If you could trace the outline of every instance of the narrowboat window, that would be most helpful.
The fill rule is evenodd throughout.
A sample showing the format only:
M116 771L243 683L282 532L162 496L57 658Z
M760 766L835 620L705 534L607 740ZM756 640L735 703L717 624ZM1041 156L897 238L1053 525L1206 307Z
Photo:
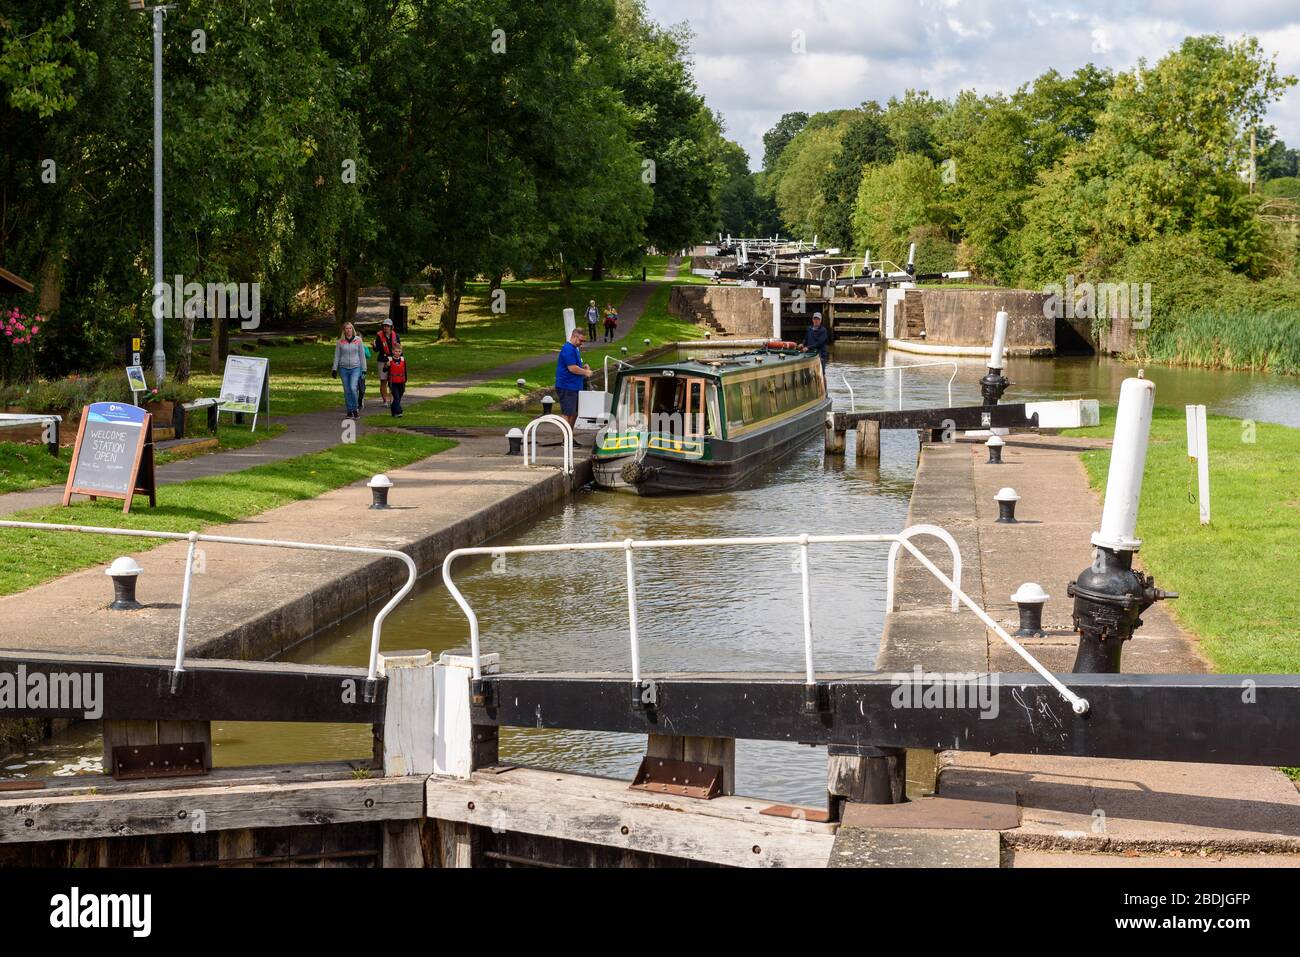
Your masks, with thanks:
M716 384L710 383L707 390L707 421L708 435L713 436L719 436L723 434L720 425L719 396L719 388Z

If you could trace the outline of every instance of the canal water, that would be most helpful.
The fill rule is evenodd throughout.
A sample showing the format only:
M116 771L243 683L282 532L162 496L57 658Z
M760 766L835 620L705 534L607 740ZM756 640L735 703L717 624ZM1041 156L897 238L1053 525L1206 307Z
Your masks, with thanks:
M788 535L802 533L895 532L905 523L916 458L916 439L912 433L885 432L879 466L857 465L851 458L824 460L820 441L813 441L740 490L684 497L644 499L610 492L584 491L488 544L524 544L657 538ZM639 551L637 558L638 620L643 671L802 671L801 581L793 547ZM622 553L554 553L460 562L454 578L480 618L482 650L499 653L506 670L628 671L630 664ZM819 671L867 670L872 666L883 626L887 545L814 546L811 559L815 663ZM1161 405L1207 404L1212 412L1300 427L1300 379L1150 367ZM214 726L214 761L223 766L367 757L371 750L369 728L345 725L274 725L228 722ZM502 760L630 778L644 750L643 736L519 729L502 734ZM817 805L824 801L825 751L795 744L741 741L737 745L737 792L777 800ZM1011 360L1007 401L1083 397L1114 403L1121 383L1136 367L1106 359ZM441 651L468 645L466 618L446 593L429 579L385 622L384 648ZM937 361L927 357L840 346L827 373L836 408L898 408L898 377L881 366ZM959 361L904 373L902 398L905 407L944 406L977 404L982 361ZM67 775L98 769L98 742L89 731L74 732L52 746L5 762L1 775ZM356 616L285 655L298 662L364 665L368 657L369 617Z

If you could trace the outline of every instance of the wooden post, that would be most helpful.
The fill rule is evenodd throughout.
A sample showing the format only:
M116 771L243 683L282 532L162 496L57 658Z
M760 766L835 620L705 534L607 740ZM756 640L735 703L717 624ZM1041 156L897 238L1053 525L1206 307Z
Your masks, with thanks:
M863 419L856 424L857 435L856 456L858 461L879 461L880 457L881 442L880 425L879 421Z
M436 703L433 732L434 748L432 773L467 779L475 767L475 754L484 759L485 741L475 741L475 728L471 725L470 704L472 669L472 657L465 651L443 651L433 669L434 696ZM499 655L484 653L481 657L482 672L487 675L499 671Z
M906 751L895 748L873 748L879 755L837 754L832 752L828 755L827 788L834 819L839 820L843 802L879 804L895 804L905 801Z
M938 752L928 749L910 749L906 750L905 766L906 796L910 801L937 793L938 761Z
M692 761L723 767L723 794L730 795L735 794L735 738L664 735L650 734L647 739L646 756L668 758L673 760Z
M383 769L385 777L432 774L434 769L434 671L432 653L426 650L383 652L379 657L378 675L388 678L383 736Z
M844 430L835 430L832 418L828 415L825 427L825 451L832 455L844 455L845 441L846 434Z
M429 866L424 845L425 822L421 819L387 820L383 823L381 856L381 864L382 868L405 869L421 869Z

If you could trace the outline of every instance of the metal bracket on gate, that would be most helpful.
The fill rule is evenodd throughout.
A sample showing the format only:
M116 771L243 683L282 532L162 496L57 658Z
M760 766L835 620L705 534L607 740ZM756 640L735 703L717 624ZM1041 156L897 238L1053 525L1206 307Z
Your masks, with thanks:
M126 745L114 747L112 752L114 765L113 778L119 780L160 778L184 776L199 776L208 774L205 761L205 745L201 742L143 745Z
M722 766L664 758L647 756L643 759L629 788L655 793L708 800L723 795L723 770Z

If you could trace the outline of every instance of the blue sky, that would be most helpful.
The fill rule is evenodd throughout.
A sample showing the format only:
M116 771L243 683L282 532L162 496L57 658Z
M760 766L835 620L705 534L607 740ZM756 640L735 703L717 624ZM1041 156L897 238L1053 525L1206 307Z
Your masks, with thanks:
M870 98L883 102L909 88L925 89L945 98L964 88L983 93L1008 92L1050 68L1067 73L1088 62L1117 69L1131 68L1141 57L1153 62L1191 33L1253 34L1276 59L1283 73L1300 76L1300 0L1151 0L1144 2L1061 0L646 0L650 15L664 23L688 22L695 35L693 46L696 79L710 106L723 115L729 137L745 147L755 168L761 165L761 136L785 112L850 107ZM1300 146L1300 88L1292 87L1267 117L1290 146ZM792 51L795 30L803 31L806 53Z

